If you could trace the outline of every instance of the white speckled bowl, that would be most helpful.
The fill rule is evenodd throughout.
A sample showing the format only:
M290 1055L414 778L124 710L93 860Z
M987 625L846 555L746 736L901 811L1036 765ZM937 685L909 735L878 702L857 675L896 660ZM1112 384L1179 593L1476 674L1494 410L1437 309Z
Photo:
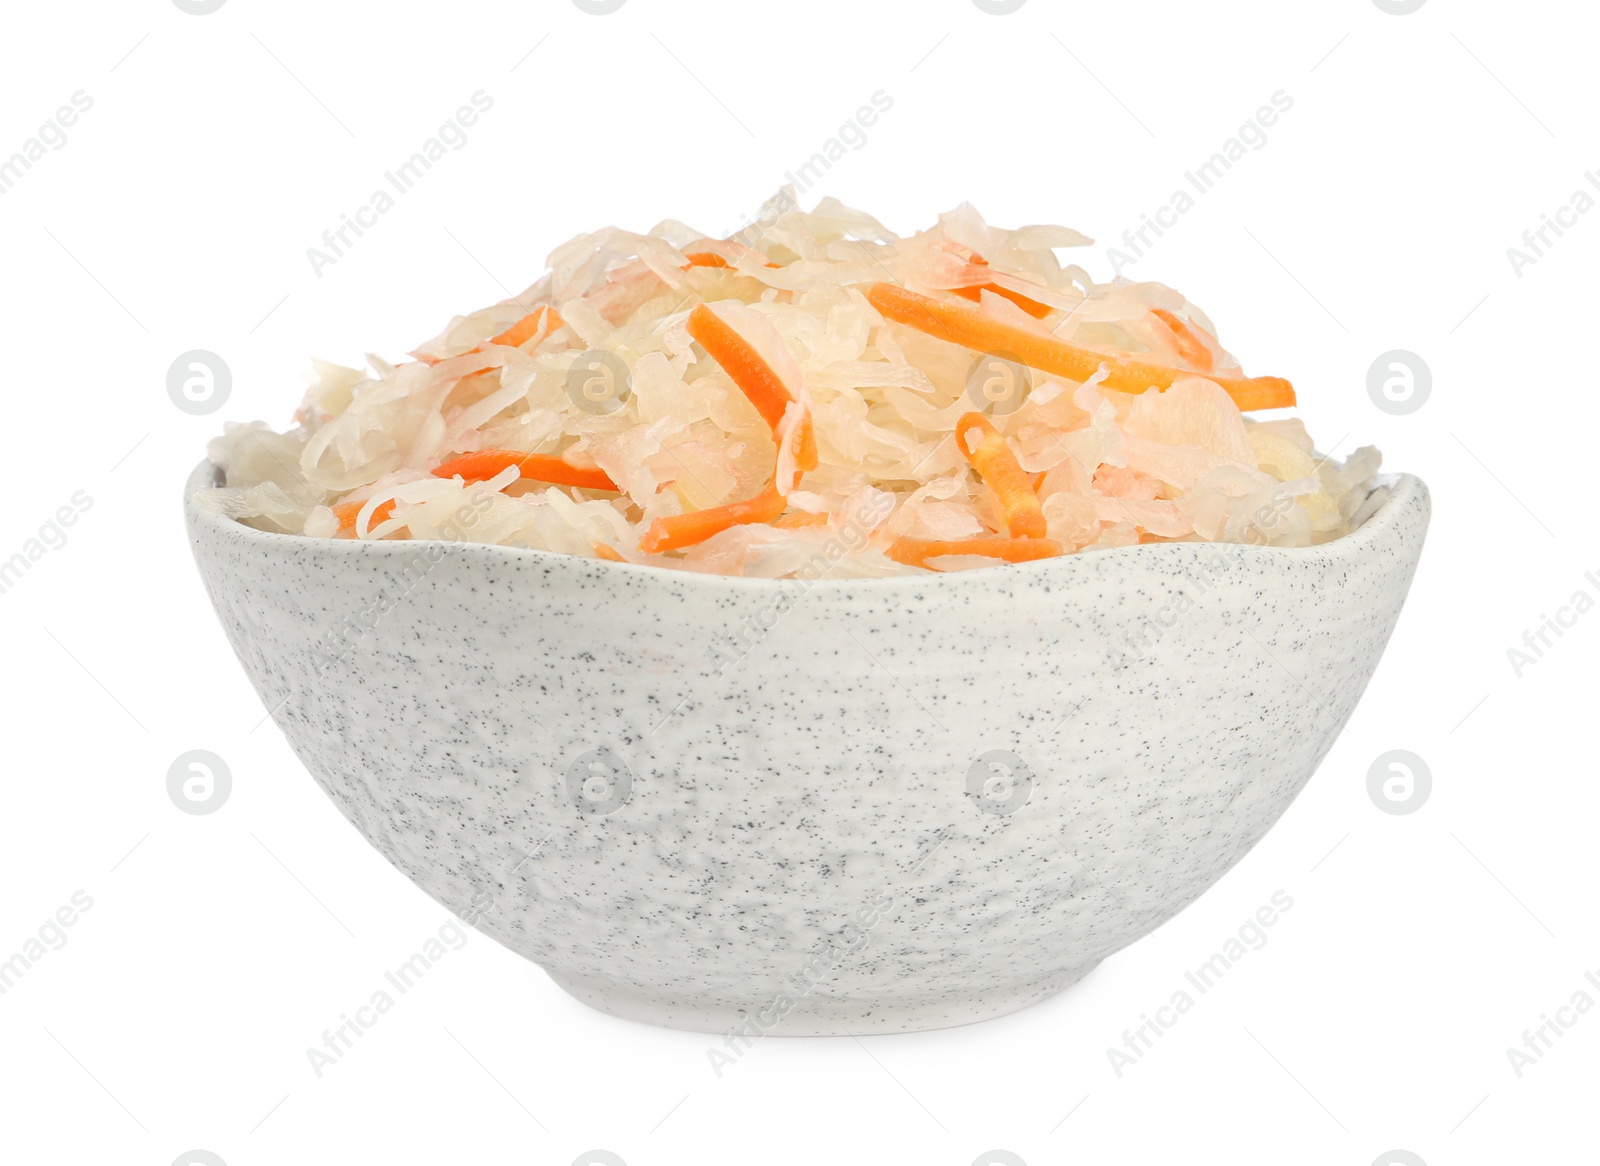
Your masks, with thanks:
M1350 537L1308 550L1186 543L1136 547L948 575L819 582L798 598L793 584L697 575L479 544L316 540L263 533L186 505L194 556L224 629L265 705L318 782L366 839L431 896L546 970L579 1000L616 1015L682 1028L804 1035L921 1030L997 1016L1050 996L1193 901L1251 848L1309 779L1363 692L1397 619L1423 544L1430 500L1419 479L1398 477L1374 515ZM204 462L187 482L186 499L216 476Z

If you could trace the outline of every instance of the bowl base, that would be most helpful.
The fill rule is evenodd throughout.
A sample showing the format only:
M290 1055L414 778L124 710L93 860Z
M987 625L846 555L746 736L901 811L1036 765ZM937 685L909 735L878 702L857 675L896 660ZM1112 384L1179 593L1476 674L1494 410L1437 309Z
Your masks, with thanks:
M845 1036L918 1032L958 1026L1007 1015L1053 996L1087 975L1099 963L1099 959L1067 969L935 1003L901 1003L892 999L871 1001L815 995L796 1001L781 1017L767 1002L735 1004L719 998L656 992L640 986L545 969L557 985L582 1003L613 1016L664 1027L729 1036L730 1059L735 1059L761 1036Z

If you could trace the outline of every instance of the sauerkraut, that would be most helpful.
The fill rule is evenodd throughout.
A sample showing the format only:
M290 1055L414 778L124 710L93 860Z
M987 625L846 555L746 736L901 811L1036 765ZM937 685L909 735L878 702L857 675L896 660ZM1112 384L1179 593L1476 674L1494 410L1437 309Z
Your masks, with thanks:
M369 354L366 370L317 361L293 428L279 434L264 423L232 424L208 448L225 484L201 493L200 504L260 529L317 538L464 540L726 575L786 577L823 561L830 577L862 577L993 566L1103 548L1175 541L1225 541L1301 547L1341 537L1362 520L1380 457L1370 446L1341 462L1320 454L1298 418L1248 419L1244 413L1293 405L1287 380L1246 376L1209 319L1181 294L1156 282L1097 281L1056 253L1091 241L1065 226L990 227L969 204L941 216L934 228L905 237L830 198L805 213L786 188L734 239L712 238L670 219L642 235L610 227L557 247L544 277L522 294L457 319L399 363Z

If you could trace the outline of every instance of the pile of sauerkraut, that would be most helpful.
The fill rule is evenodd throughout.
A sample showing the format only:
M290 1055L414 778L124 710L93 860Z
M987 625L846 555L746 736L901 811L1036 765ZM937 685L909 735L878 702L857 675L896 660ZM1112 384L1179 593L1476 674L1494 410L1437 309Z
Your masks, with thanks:
M261 529L322 538L463 540L732 575L852 577L980 567L1131 544L1199 540L1303 546L1338 538L1363 520L1380 455L1365 447L1341 462L1319 455L1299 419L1248 420L1242 411L1293 405L1289 382L1245 375L1205 314L1168 286L1120 279L1100 284L1056 253L1091 241L1063 226L991 227L968 204L942 216L935 227L906 238L830 198L804 213L786 189L735 239L713 239L673 220L640 235L612 227L574 239L551 254L548 274L521 295L457 319L399 364L371 355L366 371L318 361L293 430L232 423L208 448L225 484L201 493L200 504Z

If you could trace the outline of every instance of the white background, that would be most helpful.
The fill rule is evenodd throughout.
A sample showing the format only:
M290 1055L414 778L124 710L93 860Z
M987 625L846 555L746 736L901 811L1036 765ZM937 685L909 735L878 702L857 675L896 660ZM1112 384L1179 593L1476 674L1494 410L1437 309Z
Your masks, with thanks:
M0 158L17 148L80 89L94 106L0 201L7 429L0 558L10 557L79 490L93 505L0 602L6 658L8 775L0 841L0 960L81 889L94 904L0 1000L0 1162L168 1163L197 1146L233 1165L367 1162L567 1163L598 1146L629 1163L969 1163L998 1147L1028 1162L1370 1163L1395 1147L1442 1164L1593 1160L1600 1008L1518 1078L1505 1052L1600 972L1594 886L1596 613L1588 613L1518 678L1506 652L1581 589L1600 596L1595 504L1597 214L1586 215L1520 276L1506 254L1598 168L1590 8L1437 1L1391 16L1368 0L1138 5L1027 2L1014 15L985 15L969 0L628 2L612 16L584 15L569 0L352 3L232 0L211 16L184 15L168 0L8 7L0 85ZM612 221L641 231L666 216L729 233L880 88L894 107L804 201L831 193L908 233L965 198L1000 225L1064 221L1101 240L1079 259L1107 277L1106 247L1156 208L1278 89L1294 107L1129 273L1190 292L1251 370L1293 378L1312 434L1340 454L1368 441L1432 486L1437 513L1408 607L1365 699L1307 790L1260 845L1194 906L1051 1002L995 1022L910 1037L766 1040L719 1081L707 1067L707 1037L615 1021L569 1000L539 970L475 932L320 1080L304 1054L449 917L360 840L299 766L255 699L206 604L180 525L179 484L224 418L289 421L309 356L399 355L449 319L533 282L556 243ZM305 253L480 88L495 100L470 137L320 278ZM1255 950L1120 1079L1105 1055L1278 889L1295 902ZM167 366L195 347L223 355L235 382L221 413L189 417L166 397ZM214 815L180 814L164 789L172 759L200 747L227 760L234 792ZM1410 349L1432 368L1433 395L1414 414L1390 416L1367 396L1368 365L1389 349ZM1401 747L1432 768L1432 797L1408 817L1381 813L1365 791L1372 760Z

